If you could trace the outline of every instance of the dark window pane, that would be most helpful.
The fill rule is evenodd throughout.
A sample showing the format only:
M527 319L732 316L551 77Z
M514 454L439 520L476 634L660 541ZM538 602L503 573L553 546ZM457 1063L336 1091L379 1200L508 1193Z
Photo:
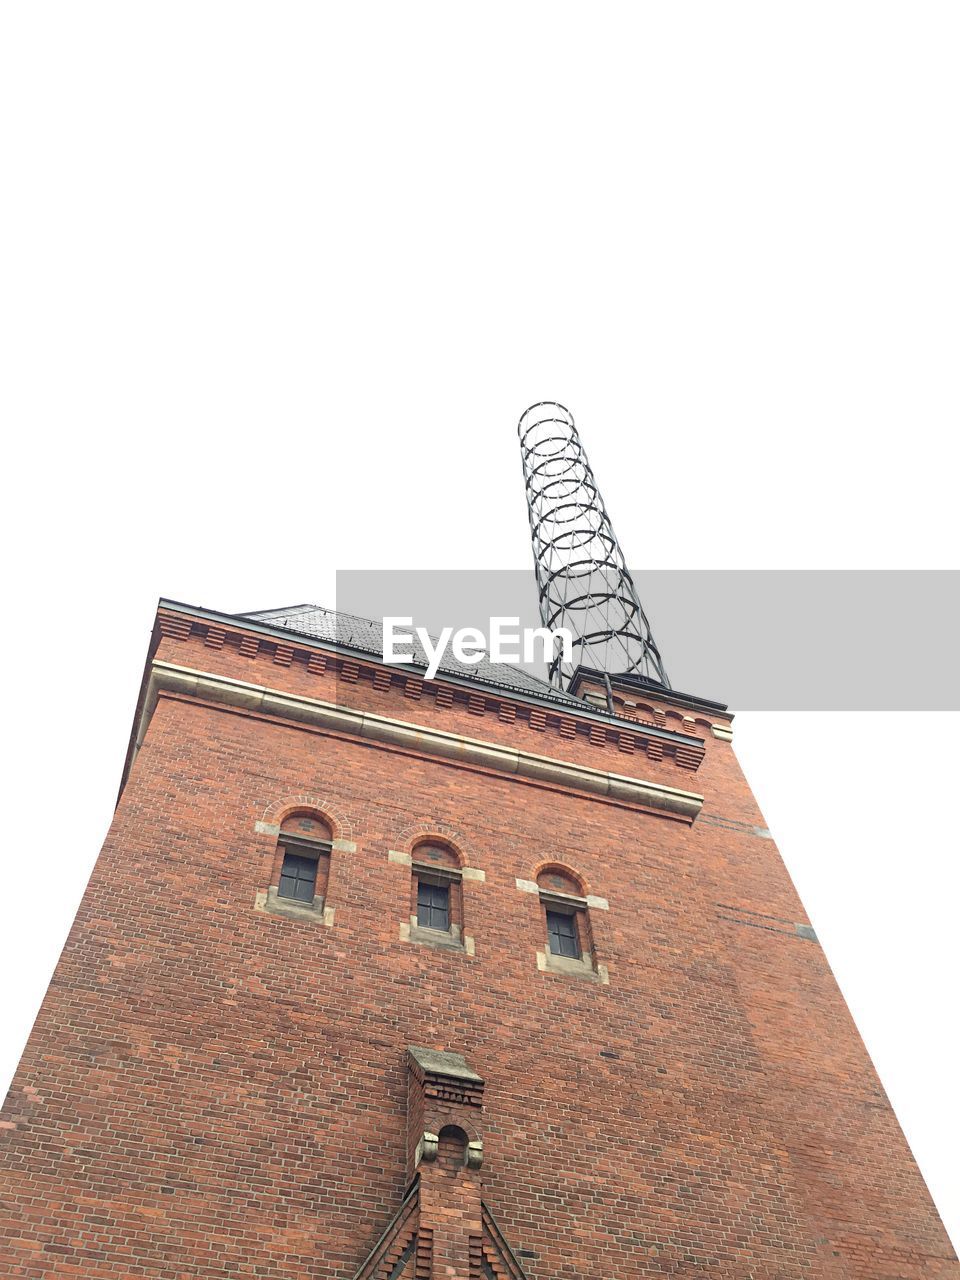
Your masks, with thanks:
M572 958L581 958L581 953L577 933L575 920L573 915L560 912L546 911L547 918L548 936L551 953Z
M278 887L279 896L306 902L312 902L314 898L318 864L317 859L288 851L285 854Z
M285 855L284 868L290 873L295 872L299 875L314 876L317 864L317 859L288 851Z
M449 886L432 884L419 880L417 898L417 918L419 926L446 931L449 931Z

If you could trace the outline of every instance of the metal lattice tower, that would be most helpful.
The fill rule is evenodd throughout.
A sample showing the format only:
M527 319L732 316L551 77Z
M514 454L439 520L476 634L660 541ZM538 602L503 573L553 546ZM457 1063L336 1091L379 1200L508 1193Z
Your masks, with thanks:
M630 674L648 679L670 688L663 664L569 410L555 402L540 402L525 410L518 425L542 623L551 630L563 626L573 635L573 662L566 664L558 653L549 667L550 682L565 689L578 665L608 674Z

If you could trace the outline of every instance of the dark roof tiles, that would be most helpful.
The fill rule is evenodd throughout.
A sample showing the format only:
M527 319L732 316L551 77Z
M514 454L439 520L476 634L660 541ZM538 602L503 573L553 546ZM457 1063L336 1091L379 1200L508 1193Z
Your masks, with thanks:
M382 623L310 604L302 604L283 608L246 613L239 616L299 635L327 642L369 654L382 660ZM485 656L475 666L462 663L453 656L448 646L439 665L438 672L522 694L526 693L539 699L546 699L583 711L583 701L556 688L519 667L493 662ZM427 668L427 655L414 635L411 649L414 655L412 666Z

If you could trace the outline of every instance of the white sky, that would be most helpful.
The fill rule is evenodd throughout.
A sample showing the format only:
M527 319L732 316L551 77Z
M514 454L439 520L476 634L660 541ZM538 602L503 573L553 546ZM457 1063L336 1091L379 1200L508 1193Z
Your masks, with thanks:
M833 3L826 4L492 5L7 4L0 22L0 171L6 176L0 245L7 464L3 511L6 570L4 895L0 901L0 1076L6 1085L42 997L111 814L157 596L235 610L332 599L338 567L526 567L530 556L514 423L530 401L555 397L572 407L630 564L642 567L955 567L958 306L958 11L948 4ZM737 748L948 1227L960 1240L960 1112L956 1082L957 838L953 814L960 716L742 715ZM900 618L891 637L891 680L922 660L923 640Z

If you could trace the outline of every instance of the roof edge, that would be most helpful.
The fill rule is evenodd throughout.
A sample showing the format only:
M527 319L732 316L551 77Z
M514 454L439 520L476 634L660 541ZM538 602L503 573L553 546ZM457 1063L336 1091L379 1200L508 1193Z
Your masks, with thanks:
M382 655L368 650L293 632L288 628L278 627L237 614L231 614L161 597L156 609L185 614L195 618L220 624L228 623L234 627L280 639L288 645L294 637L299 647L346 654L423 677L425 668L412 664L384 663ZM491 681L473 679L439 670L430 683L446 683L456 687L478 690L497 689L504 696L522 705L537 706L556 711L560 709L585 720L619 727L635 726L635 722L584 702L576 706L545 694L541 696ZM703 745L699 736L645 724L643 728L644 734L674 743Z
M709 713L721 714L726 718L733 719L733 714L729 712L727 704L676 690L644 677L623 673L604 673L596 669L578 665L571 678L568 691L576 697L576 691L585 680L595 680L602 683L608 678L613 688L621 692L640 693L695 710L700 710Z

